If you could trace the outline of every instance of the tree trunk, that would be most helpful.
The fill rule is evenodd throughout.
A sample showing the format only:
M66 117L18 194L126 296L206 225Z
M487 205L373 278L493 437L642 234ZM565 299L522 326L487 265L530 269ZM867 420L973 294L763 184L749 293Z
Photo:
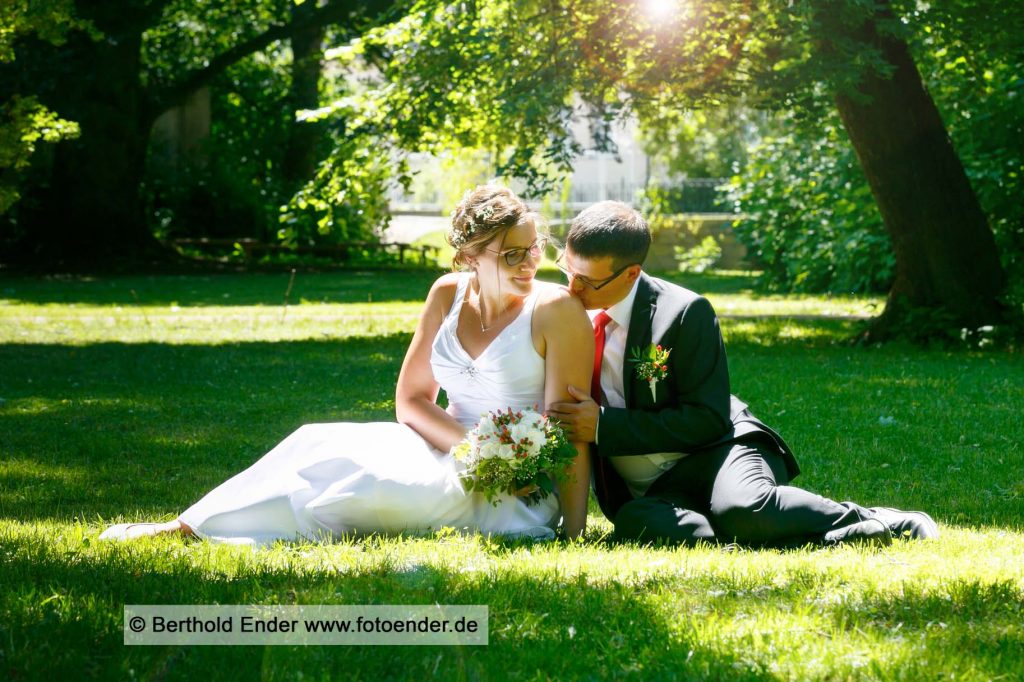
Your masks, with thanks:
M54 150L46 182L29 193L18 210L19 223L25 225L26 235L12 261L49 268L76 268L83 265L109 267L123 265L125 260L151 259L164 253L147 228L142 212L139 180L142 176L148 131L143 124L143 92L139 81L141 30L108 33L108 38L97 42L78 32L55 56L62 61L59 74L43 101L63 117L80 123L81 137L61 143Z
M316 9L315 2L306 2L300 5L292 5L292 23L301 26L293 31L290 42L293 55L291 70L292 80L289 97L289 105L293 116L288 144L283 163L283 175L291 191L295 191L313 176L317 164L324 128L322 123L301 122L294 120L294 113L301 109L316 109L319 105L319 89L322 67L324 28L319 25L302 25L304 19Z
M76 13L92 22L105 36L96 42L78 30L69 35L67 44L57 47L37 41L27 56L19 47L15 69L20 92L39 95L39 101L63 118L80 123L81 137L56 145L50 162L37 169L46 178L28 191L15 208L17 243L1 239L0 263L55 269L131 264L169 256L148 230L140 201L149 128L158 115L213 79L231 64L297 31L292 24L278 24L210 59L208 66L183 75L181 81L161 90L145 90L140 81L142 32L159 20L168 0L150 0L144 3L76 3ZM375 0L355 4L337 1L315 8L312 1L304 25L310 27L337 24L352 28L365 19L385 20L394 0ZM28 79L29 71L39 77Z
M859 82L859 96L839 91L834 99L892 241L896 263L895 279L884 311L868 335L874 340L904 333L929 322L943 325L947 331L1003 323L1007 313L1000 301L1006 283L994 237L932 99L924 85L905 41L879 33L870 21L855 32L856 38L878 48L894 70L889 79L870 73Z

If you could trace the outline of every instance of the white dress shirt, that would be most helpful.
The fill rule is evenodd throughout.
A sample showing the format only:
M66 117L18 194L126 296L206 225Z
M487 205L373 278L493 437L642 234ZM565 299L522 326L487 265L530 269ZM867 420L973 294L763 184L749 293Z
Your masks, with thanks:
M624 392L624 372L627 336L639 283L638 279L627 296L617 303L604 311L611 319L605 330L605 343L601 369L601 385L605 406L619 408L626 408ZM612 456L608 458L613 466L623 478L633 497L641 497L655 480L685 455L681 453L653 453L648 455L619 457ZM600 311L594 310L589 312L592 321Z

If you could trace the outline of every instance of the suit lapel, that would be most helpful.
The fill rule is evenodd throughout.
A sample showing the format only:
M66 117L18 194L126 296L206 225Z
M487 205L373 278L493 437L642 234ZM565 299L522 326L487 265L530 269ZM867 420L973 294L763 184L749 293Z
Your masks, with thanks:
M646 274L641 273L636 296L633 304L623 360L624 365L622 369L624 397L627 407L632 405L632 400L634 372L633 364L629 361L632 349L636 347L645 347L651 343L652 320L656 309L657 302L655 293Z

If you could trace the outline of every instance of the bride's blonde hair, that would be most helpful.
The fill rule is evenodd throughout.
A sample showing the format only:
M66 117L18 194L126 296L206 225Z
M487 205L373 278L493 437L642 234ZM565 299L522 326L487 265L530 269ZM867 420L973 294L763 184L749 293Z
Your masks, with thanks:
M530 210L526 203L508 188L497 185L488 184L478 186L466 193L452 214L451 226L446 236L446 240L456 251L453 261L453 269L465 268L468 264L468 256L478 255L490 241L504 230L511 228L529 219L539 224L539 216Z

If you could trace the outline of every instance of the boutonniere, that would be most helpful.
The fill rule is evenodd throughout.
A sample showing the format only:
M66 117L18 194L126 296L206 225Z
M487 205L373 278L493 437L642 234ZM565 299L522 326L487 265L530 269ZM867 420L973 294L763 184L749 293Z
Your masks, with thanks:
M656 399L656 388L657 382L665 378L668 372L667 361L672 349L664 349L660 346L652 343L646 348L634 347L631 352L630 361L636 364L636 371L637 377L648 382L652 397L652 401Z

